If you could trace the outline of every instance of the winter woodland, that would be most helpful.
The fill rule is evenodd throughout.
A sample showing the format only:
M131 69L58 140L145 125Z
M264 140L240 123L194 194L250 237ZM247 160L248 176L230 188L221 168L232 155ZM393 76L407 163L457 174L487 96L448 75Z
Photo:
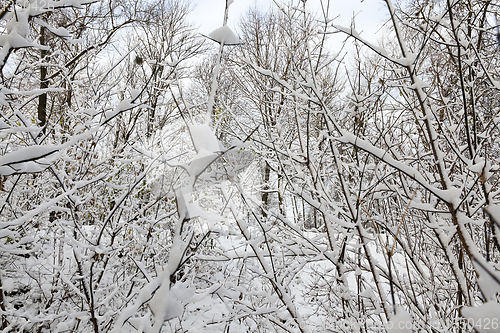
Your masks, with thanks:
M183 0L1 0L0 27L0 332L500 332L500 41L498 0L380 0L387 19L376 39L356 30L356 17L350 26L337 25L334 1L322 0L319 10L311 10L305 0L276 0L268 11L252 7L241 18L235 30L226 25L233 0L226 0L224 22L211 34L201 34L187 16L193 6ZM331 38L343 41L332 48Z

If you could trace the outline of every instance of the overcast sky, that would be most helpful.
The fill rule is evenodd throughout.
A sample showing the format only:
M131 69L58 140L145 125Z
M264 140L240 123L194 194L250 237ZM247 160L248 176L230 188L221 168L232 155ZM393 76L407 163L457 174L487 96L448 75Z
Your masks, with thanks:
M387 10L381 0L331 0L329 17L332 18L341 15L332 23L344 26L349 26L353 15L356 15L356 29L359 31L364 31L363 36L371 41L376 42L376 38L375 34L382 25L387 16ZM199 28L199 32L206 35L218 28L222 25L225 5L225 0L192 0L194 7L194 11L190 14L190 18ZM230 6L228 26L232 29L237 32L237 21L247 10L251 6L257 6L265 10L269 8L272 4L272 0L234 0L233 4ZM320 12L320 0L307 0L306 7L312 11Z

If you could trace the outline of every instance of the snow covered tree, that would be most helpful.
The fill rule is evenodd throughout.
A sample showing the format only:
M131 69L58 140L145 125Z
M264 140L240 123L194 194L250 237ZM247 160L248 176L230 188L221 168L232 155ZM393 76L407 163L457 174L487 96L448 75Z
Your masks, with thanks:
M344 323L362 330L374 330L377 323L393 324L410 317L412 328L459 330L467 318L474 327L481 320L498 321L496 295L499 289L498 255L496 177L496 98L498 88L496 28L493 24L497 7L490 2L432 2L416 3L396 9L390 1L386 2L392 25L386 33L397 46L385 49L366 40L351 27L335 26L336 31L355 38L358 48L356 69L347 68L347 79L350 89L337 103L327 102L315 56L322 53L314 49L316 33L307 33L307 23L292 25L282 24L290 35L304 36L299 45L307 45L306 58L283 38L279 38L279 46L290 60L291 75L287 76L265 63L265 53L256 48L248 48L259 56L243 57L249 75L240 75L240 86L263 90L248 94L249 98L277 93L292 104L270 103L272 108L283 108L279 115L275 113L266 130L249 132L253 141L268 148L272 154L261 154L264 161L271 161L276 174L286 183L281 188L290 202L298 198L312 207L321 217L320 228L309 238L304 229L300 229L301 242L284 237L278 230L287 233L298 229L285 218L297 217L277 209L269 210L264 202L260 205L270 213L265 221L276 221L268 225L253 214L262 231L260 243L272 264L277 264L276 241L285 239L300 246L296 248L286 243L294 258L306 248L314 254L323 256L324 266L317 266L305 257L295 272L291 263L276 268L276 276L315 276L306 294L312 302L296 300L295 305L312 308L318 317L332 319L317 330ZM300 5L280 8L289 23L307 12ZM241 126L250 129L265 125L265 116ZM281 128L294 125L294 134L287 136ZM286 285L291 280L274 280L274 286ZM266 104L261 96L257 106L264 108ZM265 51L271 49L270 43L262 42ZM266 27L262 36L263 40L272 28ZM287 113L293 115L280 121L278 117ZM312 327L316 324L312 319L306 326ZM294 222L303 222L305 214ZM450 76L442 77L443 70Z
M98 1L10 2L1 13L0 58L0 323L2 331L71 332L128 332L223 331L288 332L463 331L498 332L500 279L499 147L499 54L498 2L486 0L385 1L388 21L378 45L351 27L336 26L331 2L321 1L322 16L311 15L306 1L277 2L267 13L253 8L242 18L238 35L226 25L232 1L227 0L223 26L207 36L198 36L187 20L188 2L170 1ZM340 53L331 53L328 38L333 33L346 37Z
M176 30L171 31L171 41L195 39L185 20L187 6L179 2L133 2L40 2L13 3L5 12L2 39L2 153L0 171L2 175L1 236L1 323L3 331L109 331L119 313L155 272L156 266L165 262L171 240L171 224L175 209L174 185L178 180L179 173L164 163L173 146L163 147L158 143L143 145L146 138L139 124L148 119L146 111L151 109L145 92L152 86L157 70L143 72L143 80L132 89L119 89L126 84L122 69L133 50L129 49L121 57L114 54L107 63L100 60L103 55L109 55L117 36L162 17L175 17ZM177 59L171 70L195 53L187 43L181 42L187 51L168 50L166 56ZM170 133L163 132L162 140L181 132L180 127L170 127ZM158 105L162 109L171 109L172 105ZM159 59L144 59L150 63Z

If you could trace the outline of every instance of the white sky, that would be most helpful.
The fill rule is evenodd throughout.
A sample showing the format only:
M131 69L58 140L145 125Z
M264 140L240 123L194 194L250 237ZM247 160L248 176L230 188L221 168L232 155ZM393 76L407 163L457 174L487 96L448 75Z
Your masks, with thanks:
M375 34L379 29L388 17L386 7L382 0L330 0L330 12L329 19L341 15L332 22L337 25L350 26L353 15L355 15L356 29L358 32L363 31L362 36L372 42L376 43L377 36ZM222 25L225 5L225 0L192 0L194 10L189 17L192 22L199 26L199 32L206 35L218 28ZM272 5L272 0L235 0L229 9L229 19L228 24L231 29L236 32L238 19L243 15L250 6L254 6L255 4L265 10ZM320 12L320 0L307 0L306 7L311 11L315 11ZM294 0L295 4L299 0ZM322 1L326 4L326 0Z

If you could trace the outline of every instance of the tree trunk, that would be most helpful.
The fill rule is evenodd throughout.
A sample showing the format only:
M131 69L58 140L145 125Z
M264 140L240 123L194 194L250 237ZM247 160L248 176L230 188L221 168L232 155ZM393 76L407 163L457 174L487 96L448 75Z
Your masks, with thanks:
M47 117L47 93L44 93L39 96L38 111L38 115L39 127L45 127L46 123ZM40 50L40 55L42 63L40 67L40 89L44 89L48 88L47 71L47 67L43 63L47 61L48 51L44 49ZM40 37L39 39L40 45L46 45L46 28L42 26L40 30ZM43 130L45 133L45 128Z

